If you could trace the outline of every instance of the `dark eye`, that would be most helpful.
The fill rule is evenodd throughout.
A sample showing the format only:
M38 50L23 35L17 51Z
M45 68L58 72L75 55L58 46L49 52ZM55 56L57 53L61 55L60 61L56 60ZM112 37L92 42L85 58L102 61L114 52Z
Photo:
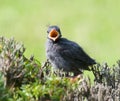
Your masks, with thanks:
M61 29L57 29L59 33L61 33L60 30Z

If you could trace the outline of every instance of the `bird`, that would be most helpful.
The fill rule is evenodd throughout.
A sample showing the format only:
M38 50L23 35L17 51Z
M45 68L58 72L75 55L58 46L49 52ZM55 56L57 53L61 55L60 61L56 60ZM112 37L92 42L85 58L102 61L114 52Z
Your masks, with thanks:
M91 66L97 63L96 62L96 61L89 56L81 47L80 45L73 41L66 39L68 38L63 38L61 32L60 28L56 25L52 25L48 27L47 31L47 35L46 50L46 55L48 60L51 64L54 69L57 70L61 70L67 73L71 72L76 76L83 73L83 70L87 70L90 71L89 65L90 66Z

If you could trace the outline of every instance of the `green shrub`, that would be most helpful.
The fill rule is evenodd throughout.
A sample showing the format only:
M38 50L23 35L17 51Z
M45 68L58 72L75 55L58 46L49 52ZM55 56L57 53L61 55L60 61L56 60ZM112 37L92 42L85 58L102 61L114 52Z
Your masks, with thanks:
M61 78L60 74L63 72L58 72L54 73L48 61L46 61L42 67L41 63L32 56L29 59L24 56L25 49L23 44L16 42L13 38L7 39L3 37L0 37L0 92L1 90L0 97L0 101L119 101L120 99L120 61L117 62L118 65L111 68L106 64L102 65L98 64L92 67L91 68L95 78L94 80L94 84L91 84L91 78L89 77L85 77L84 75L74 83L70 82L70 79L64 76L64 72L62 75L63 75Z

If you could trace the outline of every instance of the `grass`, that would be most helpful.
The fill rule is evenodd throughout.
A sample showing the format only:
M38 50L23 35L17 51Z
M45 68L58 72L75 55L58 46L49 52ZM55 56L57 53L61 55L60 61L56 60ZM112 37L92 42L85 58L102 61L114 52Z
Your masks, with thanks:
M88 0L78 0L74 1L62 0L59 1L53 0L48 1L44 0L35 0L37 1L29 0L16 0L18 1L10 0L1 0L0 3L0 35L8 37L13 37L24 44L27 49L26 53L25 53L28 58L31 54L35 55L35 57L41 61L45 61L46 57L45 56L45 49L46 35L47 25L50 25L55 24L59 26L60 26L61 30L62 30L63 36L75 41L81 45L88 54L94 58L100 63L104 61L111 65L111 64L115 63L115 61L119 59L119 53L120 49L118 45L119 45L120 30L119 25L120 27L120 12L119 14L120 8L120 1L118 0L106 0L108 1L102 0L98 1L92 0L86 1Z

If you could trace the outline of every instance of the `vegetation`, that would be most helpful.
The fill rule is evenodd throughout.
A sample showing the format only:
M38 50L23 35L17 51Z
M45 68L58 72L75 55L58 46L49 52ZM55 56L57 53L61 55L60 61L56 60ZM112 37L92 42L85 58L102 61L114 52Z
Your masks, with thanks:
M57 101L61 100L65 101L72 100L77 101L75 100L96 101L110 101L112 100L119 101L120 97L120 82L120 74L119 70L120 66L120 62L117 61L116 65L111 66L120 58L119 54L120 50L118 43L119 43L120 31L120 19L120 1L118 0L83 0L70 1L66 0L58 0L60 1L52 0L35 0L37 1L29 0L0 0L0 35L8 37L12 36L16 39L22 41L24 45L15 41L13 38L9 39L3 38L5 37L0 37L0 101L43 101L48 100ZM63 77L59 77L59 72L58 74L54 74L49 63L46 61L44 64L45 58L45 50L46 30L48 25L55 25L53 24L60 26L63 36L78 43L95 59L99 62L107 61L107 63L101 65L99 64L95 65L93 69L91 66L92 73L88 72L89 76L82 75L77 81L71 84L68 78ZM31 56L32 53L35 56ZM93 74L94 76L94 81L93 78ZM26 51L25 46L27 49Z
M26 58L24 54L25 50L25 49L24 45L14 40L14 38L7 39L3 37L0 37L0 93L0 101L119 101L120 99L120 61L118 61L116 67L115 65L111 68L106 64L102 65L98 64L92 67L91 68L92 71L95 77L93 85L91 82L91 78L83 75L79 78L73 82L68 78L63 75L62 77L58 75L60 75L61 71L59 71L56 73L54 73L51 67L49 62L47 60L42 66L41 63L32 56L31 55L30 59Z

